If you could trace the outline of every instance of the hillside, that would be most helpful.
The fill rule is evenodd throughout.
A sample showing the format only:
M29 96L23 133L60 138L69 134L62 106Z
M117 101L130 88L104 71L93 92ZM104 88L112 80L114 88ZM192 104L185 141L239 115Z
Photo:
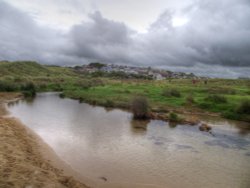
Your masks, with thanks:
M20 61L12 62L0 61L0 77L6 77L4 76L12 77L10 76L17 77L40 77L45 76L43 77L48 77L53 76L51 77L66 76L74 76L78 75L76 74L69 68L62 67L56 66L51 66L38 64L37 62L29 61Z
M42 65L35 62L27 61L9 62L5 62L1 61L0 64L0 91L20 91L25 85L32 84L40 91L60 91L62 88L62 86L71 85L81 78L81 77L70 68L55 66Z
M0 75L1 77L6 76L44 76L50 73L50 70L43 66L35 62L28 61L26 62L0 62Z

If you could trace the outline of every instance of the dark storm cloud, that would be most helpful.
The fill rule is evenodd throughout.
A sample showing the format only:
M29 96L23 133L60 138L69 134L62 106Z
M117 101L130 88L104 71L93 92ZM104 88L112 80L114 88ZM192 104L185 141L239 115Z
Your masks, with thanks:
M99 61L107 63L114 63L165 68L177 71L182 71L191 72L214 76L229 77L248 76L250 69L250 2L247 0L219 0L221 1L202 0L194 1L190 0L191 4L177 14L189 19L188 23L179 27L173 27L172 21L177 13L173 10L167 10L160 15L156 21L149 26L147 33L139 33L130 29L123 23L110 20L105 18L100 12L96 12L89 15L89 20L74 26L68 33L63 35L54 30L44 27L38 26L30 17L5 3L0 3L0 59L35 59L46 63L61 64L79 64L86 63L90 61Z
M73 56L75 55L81 58L95 59L107 62L124 62L129 60L126 53L126 49L130 47L131 43L133 42L130 36L133 32L122 23L116 22L103 18L100 12L95 12L94 14L90 14L89 17L92 20L89 22L85 22L80 25L77 25L73 27L69 35L69 38L72 45L70 49L65 49L68 50L69 54Z
M4 2L0 0L0 60L35 60L39 61L43 63L59 63L68 58L60 54L60 47L65 44L63 36L56 31L45 27L38 26L36 23L31 17L15 8Z
M203 0L196 3L184 12L190 21L189 23L182 27L177 27L173 28L170 23L172 15L167 12L161 15L158 20L154 23L152 25L146 39L152 45L151 48L156 49L161 52L162 59L166 58L166 63L172 64L178 66L183 65L188 66L192 66L198 63L210 65L235 66L241 66L250 67L250 37L250 24L249 20L250 16L250 9L249 2L236 0L216 1ZM165 52L169 57L165 56ZM165 62L160 62L158 63L162 64Z
M147 65L165 67L177 67L184 70L187 66L190 71L198 72L201 69L213 66L220 70L234 69L239 72L239 67L244 67L249 69L250 65L250 5L248 1L240 0L227 0L215 1L204 0L196 1L190 6L183 10L182 14L188 18L189 22L185 25L181 27L172 27L173 11L166 11L151 25L146 34L136 34L132 32L122 24L105 19L98 13L91 15L92 23L84 23L75 27L71 33L74 37L73 43L75 44L75 55L83 57L95 57L101 61L109 62L130 63L141 65ZM225 71L229 74L233 74L233 71Z

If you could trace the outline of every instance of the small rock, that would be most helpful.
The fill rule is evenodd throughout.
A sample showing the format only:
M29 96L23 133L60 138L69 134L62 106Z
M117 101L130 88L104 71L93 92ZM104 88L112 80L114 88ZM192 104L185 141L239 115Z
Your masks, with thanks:
M102 181L107 181L107 178L103 177L100 177L100 179L104 180Z
M200 132L201 131L209 132L212 128L212 127L208 125L203 123L199 128Z

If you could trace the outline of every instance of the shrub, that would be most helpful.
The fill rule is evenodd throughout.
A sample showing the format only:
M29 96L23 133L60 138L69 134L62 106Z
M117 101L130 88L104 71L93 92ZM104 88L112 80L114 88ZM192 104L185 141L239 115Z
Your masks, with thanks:
M250 100L245 100L247 101L242 101L238 107L236 108L236 112L239 114L246 114L250 115Z
M26 97L34 97L36 94L36 92L34 91L22 91L23 96Z
M36 90L35 86L32 82L28 82L30 83L27 83L21 86L21 90L24 96L27 97L34 97L36 94Z
M223 117L234 120L240 120L241 118L241 114L240 116L237 112L236 114L236 111L230 110L231 111L227 111L223 113L222 114Z
M114 102L111 100L107 99L104 105L106 107L114 107Z
M168 97L181 97L181 94L178 90L174 89L164 89L162 95Z
M236 93L236 91L235 90L230 88L217 87L213 87L211 88L203 90L207 93L212 94L222 94L235 95Z
M4 91L8 92L17 91L18 89L17 85L11 82L1 81L0 82L0 91Z
M79 97L79 103L83 103L85 101L83 97ZM90 103L90 102L89 101L89 103Z
M82 88L83 89L89 89L91 87L91 83L87 81L81 81L77 83L77 86Z
M212 107L212 104L211 103L203 102L199 104L199 107L204 109L208 109Z
M27 83L21 86L21 90L24 91L31 91L35 90L35 86L32 82L28 82L30 83Z
M106 84L100 79L92 79L91 82L90 86L91 85L93 87L99 86L103 86Z
M171 112L169 116L169 121L172 122L179 122L180 120L179 116L175 113Z
M129 93L127 94L131 93L131 91L127 89L122 92L124 93Z
M210 95L206 97L205 100L206 101L216 103L227 103L227 98L226 100L225 96L219 95Z
M38 87L40 91L42 90L46 90L47 86L47 85L43 83L44 84L39 84Z
M186 103L188 104L192 104L196 102L195 101L192 95L188 95L186 99Z
M134 97L134 99L132 101L131 107L133 114L134 119L148 119L149 117L149 106L148 101L146 97L138 96L136 97Z
M60 93L59 96L61 98L65 98L65 94L64 93Z

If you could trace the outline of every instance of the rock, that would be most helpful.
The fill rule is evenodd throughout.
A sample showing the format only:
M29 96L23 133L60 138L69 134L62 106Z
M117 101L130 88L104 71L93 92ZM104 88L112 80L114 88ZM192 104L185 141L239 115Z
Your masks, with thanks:
M100 179L104 180L102 181L107 181L107 178L105 177L100 177Z
M200 121L199 120L196 116L190 116L192 117L188 117L186 120L186 121L188 124L193 126L199 124Z
M208 125L203 123L199 128L200 132L201 131L209 132L212 128L212 127Z

